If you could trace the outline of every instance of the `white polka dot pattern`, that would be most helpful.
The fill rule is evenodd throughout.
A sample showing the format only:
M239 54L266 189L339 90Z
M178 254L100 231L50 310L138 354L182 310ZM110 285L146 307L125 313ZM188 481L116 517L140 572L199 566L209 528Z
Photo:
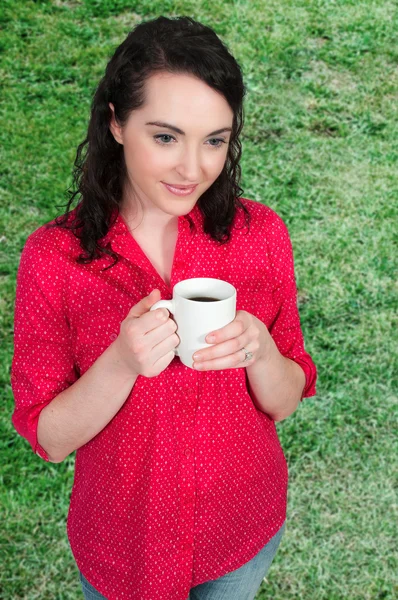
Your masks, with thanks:
M286 515L287 467L273 420L254 406L247 388L245 368L200 373L184 366L177 357L157 378L139 377L123 407L99 434L76 452L75 475L67 526L69 541L78 566L90 583L109 600L186 600L191 587L226 574L253 558L283 524ZM316 368L303 343L297 307L292 248L286 226L275 212L258 202L241 199L253 216L249 234L245 226L242 210L238 210L231 240L222 246L203 233L203 218L197 205L186 217L180 217L170 287L166 285L128 230L120 215L105 239L121 257L116 266L104 271L110 260L107 256L88 265L77 265L75 258L82 252L74 235L63 229L41 227L26 240L18 273L15 312L15 347L11 378L15 401L13 425L44 461L49 459L37 441L37 424L40 412L57 394L77 380L118 336L120 324L132 306L157 287L165 300L171 298L175 283L190 277L216 277L230 282L237 288L237 309L249 311L266 324L282 354L300 364L307 378L303 397L315 395Z

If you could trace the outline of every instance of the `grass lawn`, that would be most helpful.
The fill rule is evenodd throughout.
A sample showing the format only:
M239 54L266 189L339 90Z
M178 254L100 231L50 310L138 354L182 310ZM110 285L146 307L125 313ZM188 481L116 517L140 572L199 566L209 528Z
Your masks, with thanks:
M13 309L16 273L23 244L33 230L59 213L66 199L76 148L85 136L92 94L113 51L137 22L158 16L189 15L213 27L241 63L248 89L243 136L242 183L244 196L268 204L286 221L293 241L302 325L307 347L319 368L318 396L305 400L296 413L277 426L290 468L288 526L281 548L256 600L392 600L398 597L397 530L397 321L396 312L398 159L398 7L394 0L212 0L178 1L162 0L2 0L0 8L1 152L0 219L0 390L2 403L0 448L2 456L0 500L1 543L0 596L3 600L70 600L82 598L77 569L69 548L65 525L73 477L74 455L60 464L47 464L32 453L27 442L17 435L10 421L14 403L8 376L12 357Z

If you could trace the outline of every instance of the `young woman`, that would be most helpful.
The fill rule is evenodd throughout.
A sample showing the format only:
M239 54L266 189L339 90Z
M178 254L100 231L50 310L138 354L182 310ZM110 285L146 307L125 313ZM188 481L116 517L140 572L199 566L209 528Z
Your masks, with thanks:
M304 347L297 306L292 248L286 225L271 208L243 197L239 185L244 88L240 67L213 30L187 17L172 19L162 17L138 25L115 51L94 96L87 137L79 147L75 164L75 188L63 217L34 231L25 244L18 273L15 315L15 351L12 367L12 384L15 397L14 426L44 461L60 462L76 450L75 475L68 518L68 536L79 571L85 597L115 600L253 600L278 548L286 518L287 468L274 423L294 413L302 398L315 395L316 367ZM209 347L192 357L193 369L184 366L174 352L179 340L175 322L166 309L149 310L160 299L170 299L175 283L191 277L215 277L232 283L237 288L237 312L234 322L208 334Z

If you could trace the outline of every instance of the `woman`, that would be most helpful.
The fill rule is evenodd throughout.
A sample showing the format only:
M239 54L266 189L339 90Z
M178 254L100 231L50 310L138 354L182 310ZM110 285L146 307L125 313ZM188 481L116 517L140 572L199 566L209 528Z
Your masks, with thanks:
M153 600L253 599L276 553L285 526L288 471L274 424L294 412L302 398L315 395L316 367L304 347L297 308L292 249L287 229L280 217L265 205L243 198L239 187L243 98L245 93L240 67L213 30L187 17L169 19L162 17L138 25L117 49L94 96L87 137L79 147L75 164L75 189L63 217L34 231L25 244L18 273L15 315L15 352L12 367L12 382L15 399L14 426L44 461L60 462L76 450L75 476L68 519L68 535L86 598ZM149 310L160 298L169 299L176 282L193 277L215 277L232 283L238 291L236 320L206 338L211 346L193 356L193 369L184 366L173 352L179 342L176 325L166 309Z

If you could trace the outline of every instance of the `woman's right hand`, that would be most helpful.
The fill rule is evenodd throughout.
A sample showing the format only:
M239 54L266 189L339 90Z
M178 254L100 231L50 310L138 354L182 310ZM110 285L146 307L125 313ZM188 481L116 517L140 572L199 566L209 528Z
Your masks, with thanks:
M153 377L158 375L168 366L175 356L174 349L179 343L179 338L175 332L177 328L175 321L170 318L168 309L162 308L150 311L151 307L161 299L160 290L154 289L150 295L141 299L136 305L132 307L127 316L122 322L120 328L120 334L113 344L118 358L117 363L130 375Z

